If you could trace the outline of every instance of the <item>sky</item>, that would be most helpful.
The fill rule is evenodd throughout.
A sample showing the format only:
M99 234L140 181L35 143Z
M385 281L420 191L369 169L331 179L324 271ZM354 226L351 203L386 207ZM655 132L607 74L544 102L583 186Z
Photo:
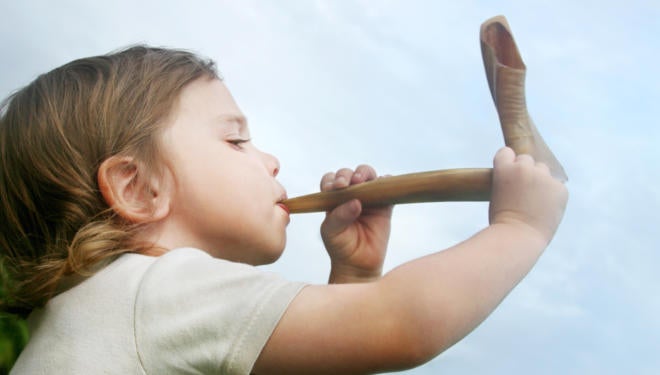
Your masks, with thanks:
M660 139L660 80L657 65L660 60L660 2L651 0L613 1L606 0L490 1L194 1L16 1L0 0L0 94L3 98L44 72L77 58L105 53L136 43L189 49L216 60L226 83L249 120L254 144L279 158L282 167L279 178L291 197L316 191L323 173L367 162L383 175L462 167L490 167L494 154L503 142L482 67L478 38L479 24L494 15L506 15L527 66L527 102L537 127L568 173L570 198L562 226L537 265L487 320L460 342L430 362L404 374L660 374L660 323L658 213L660 206L660 153L655 145ZM456 244L487 225L487 202L469 203L431 203L396 206L386 269ZM276 264L265 267L295 281L325 283L330 265L318 233L323 214L292 215L286 252Z

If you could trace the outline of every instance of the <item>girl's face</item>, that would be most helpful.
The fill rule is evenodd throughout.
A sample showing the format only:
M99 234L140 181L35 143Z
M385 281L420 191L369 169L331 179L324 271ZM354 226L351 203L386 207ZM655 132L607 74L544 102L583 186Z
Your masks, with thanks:
M170 212L161 233L167 248L190 246L199 248L219 258L257 265L271 263L281 255L286 241L285 229L289 221L288 211L280 202L286 198L286 192L275 178L279 170L279 162L274 156L260 151L249 140L249 131L245 118L228 90L220 80L199 79L185 88L181 95L178 108L174 111L171 125L164 132L164 143L165 163L170 173Z

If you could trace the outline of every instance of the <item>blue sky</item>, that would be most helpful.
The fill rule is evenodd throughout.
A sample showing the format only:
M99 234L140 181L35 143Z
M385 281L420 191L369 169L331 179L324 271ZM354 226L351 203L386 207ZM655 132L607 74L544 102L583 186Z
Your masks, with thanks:
M541 132L568 172L571 197L563 224L538 265L487 320L460 343L423 367L404 372L408 374L514 374L652 374L660 372L660 325L658 213L660 209L659 151L660 83L657 67L660 56L660 3L651 0L621 1L419 1L187 1L102 1L3 1L0 5L0 94L3 98L38 75L75 58L104 53L137 42L191 49L216 60L232 92L250 121L255 144L279 157L282 167L280 178L291 196L314 192L323 172L366 162L384 175L459 167L488 167L502 140L483 72L478 41L479 24L499 13L507 16L528 69L527 95L530 112ZM396 207L387 268L457 243L487 225L487 203L431 203ZM329 267L318 233L321 214L295 215L289 228L289 245L280 262L268 268L300 281L325 282Z

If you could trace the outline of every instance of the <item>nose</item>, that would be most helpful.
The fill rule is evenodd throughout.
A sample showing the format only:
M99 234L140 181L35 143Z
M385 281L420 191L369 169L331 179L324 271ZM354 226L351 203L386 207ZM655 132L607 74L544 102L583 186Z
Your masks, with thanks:
M273 177L277 176L280 170L280 162L275 156L268 153L262 152L262 156L266 167L269 172Z

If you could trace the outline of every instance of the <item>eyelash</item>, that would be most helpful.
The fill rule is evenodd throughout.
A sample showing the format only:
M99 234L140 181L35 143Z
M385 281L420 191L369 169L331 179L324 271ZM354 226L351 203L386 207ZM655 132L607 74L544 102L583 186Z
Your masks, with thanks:
M229 140L226 141L235 147L242 148L242 144L249 142L250 142L250 139L231 139Z

